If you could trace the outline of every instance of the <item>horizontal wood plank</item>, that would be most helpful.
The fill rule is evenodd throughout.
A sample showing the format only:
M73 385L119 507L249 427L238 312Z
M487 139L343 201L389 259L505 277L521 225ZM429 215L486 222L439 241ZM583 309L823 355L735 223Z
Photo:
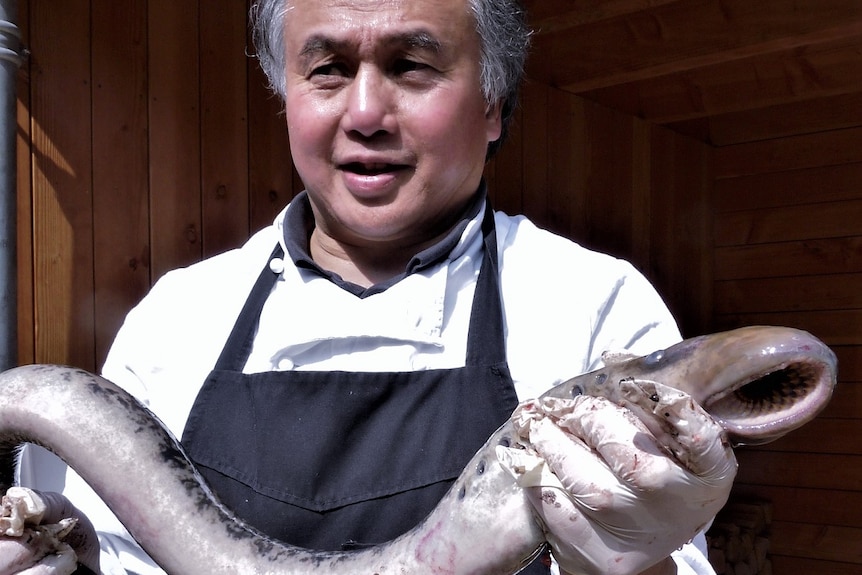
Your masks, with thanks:
M784 556L772 554L770 558L774 574L785 575L862 575L862 565L858 564L817 560L810 559L793 556Z
M760 446L753 446L747 449L763 451L776 451L799 454L806 453L821 453L855 455L862 455L862 416L851 419L834 419L819 417L773 442ZM841 397L836 397L835 401L840 401Z
M777 521L770 526L770 552L776 555L790 556L855 564L862 565L862 527L842 527L838 526Z
M716 115L708 118L708 141L715 146L724 146L835 130L860 126L859 110L862 105L862 92L844 94L819 96L811 99L762 107L754 107L738 112ZM667 126L687 134L687 129L683 123L674 123Z
M832 525L850 527L862 527L862 517L856 511L862 507L862 490L855 491L847 490L826 490L792 487L751 485L737 482L732 489L731 501L769 501L772 518L777 521L808 523L821 523L826 517Z
M729 246L784 242L800 240L862 236L862 199L770 208L743 212L737 211L717 215L714 222L716 246Z
M862 384L855 381L846 381L841 378L846 364L843 364L839 357L839 365L838 370L839 378L839 382L834 392L832 399L823 411L822 416L826 418L841 418L858 420L862 411ZM858 423L852 428L852 433L858 434L862 432L862 427ZM822 441L823 437L818 438Z
M805 205L820 202L833 202L862 199L862 188L858 185L862 178L862 163L833 165L723 179L716 181L714 191L714 213L721 214L743 211Z
M862 273L852 273L772 278L763 278L721 281L715 283L715 313L720 314L769 312L805 311L851 309L862 309Z
M799 241L771 244L719 247L715 249L715 279L719 281L740 279L787 277L862 272L862 237L855 237Z
M538 35L566 30L574 27L586 25L680 1L681 0L527 0L523 2L531 24Z
M782 138L771 140L716 148L714 157L716 179L804 169L862 162L862 127Z
M833 490L862 490L862 456L854 455L812 454L797 454L791 455L781 452L772 452L747 449L737 449L739 468L736 482L743 484Z
M646 13L635 13L603 21L578 29L577 33L567 30L536 36L531 76L544 82L577 93L589 90L688 70L730 60L858 35L862 29L862 6L853 0L803 0L794 2L791 9L782 0L762 0L755 5L745 0L726 0L721 3L693 0L660 6Z
M795 48L701 67L678 74L656 75L637 82L582 92L582 96L658 124L667 124L709 116L712 143L718 145L715 136L721 133L713 122L719 122L724 115L726 124L738 114L757 122L757 115L762 109L793 103L806 103L812 99L856 93L862 88L862 77L856 72L862 65L862 37L852 36L799 49Z
M734 314L716 316L716 322L720 329L731 329L737 327L749 325L782 325L807 330L824 341L828 345L862 345L862 310L798 312L766 313Z
M831 349L836 352L839 362L839 380L846 382L862 382L862 346L835 346ZM862 413L861 409L859 413Z

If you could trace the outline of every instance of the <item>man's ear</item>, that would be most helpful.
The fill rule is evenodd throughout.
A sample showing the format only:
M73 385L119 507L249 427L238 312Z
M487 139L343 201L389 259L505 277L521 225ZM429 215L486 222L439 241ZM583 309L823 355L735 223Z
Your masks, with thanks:
M502 100L498 100L497 102L490 104L486 107L485 116L486 120L488 141L493 142L501 138L502 132L502 112L503 104Z

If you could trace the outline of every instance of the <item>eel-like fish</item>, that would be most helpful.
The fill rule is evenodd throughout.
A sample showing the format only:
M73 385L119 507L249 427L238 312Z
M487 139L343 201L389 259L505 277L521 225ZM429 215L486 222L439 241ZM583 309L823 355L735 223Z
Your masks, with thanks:
M513 422L505 423L473 458L443 500L417 528L386 544L365 550L346 552L315 552L287 545L263 536L240 521L218 503L186 457L180 445L149 411L112 383L85 371L62 366L36 365L16 368L0 374L0 490L11 485L17 447L26 440L49 448L75 469L99 494L153 559L171 575L193 575L205 571L210 575L367 574L484 574L517 573L545 546L542 528L524 493L510 473L497 463L496 448L520 443ZM836 357L822 342L805 332L788 328L752 327L691 339L640 358L607 357L604 368L571 379L545 393L547 397L568 398L582 394L601 396L624 403L621 383L658 382L689 394L719 422L733 443L762 443L776 438L812 419L828 401L836 380ZM649 403L649 394L636 402Z

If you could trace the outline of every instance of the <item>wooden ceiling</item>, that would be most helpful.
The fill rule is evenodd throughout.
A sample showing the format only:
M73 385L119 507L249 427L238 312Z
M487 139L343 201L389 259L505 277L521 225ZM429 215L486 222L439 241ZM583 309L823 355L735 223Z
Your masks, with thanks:
M524 0L535 32L528 77L718 146L862 125L862 0Z

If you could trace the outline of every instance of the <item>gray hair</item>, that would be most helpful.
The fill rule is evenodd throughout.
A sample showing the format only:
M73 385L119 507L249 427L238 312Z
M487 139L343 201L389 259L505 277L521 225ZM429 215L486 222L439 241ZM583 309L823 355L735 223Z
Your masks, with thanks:
M489 145L488 156L492 156L503 142L517 106L519 89L522 82L531 33L527 24L525 12L519 0L468 0L469 6L476 19L476 28L481 40L481 88L486 101L490 106L502 101L502 137ZM284 99L286 91L285 80L285 61L284 29L289 0L255 0L250 13L254 43L261 66L268 79L271 90Z

